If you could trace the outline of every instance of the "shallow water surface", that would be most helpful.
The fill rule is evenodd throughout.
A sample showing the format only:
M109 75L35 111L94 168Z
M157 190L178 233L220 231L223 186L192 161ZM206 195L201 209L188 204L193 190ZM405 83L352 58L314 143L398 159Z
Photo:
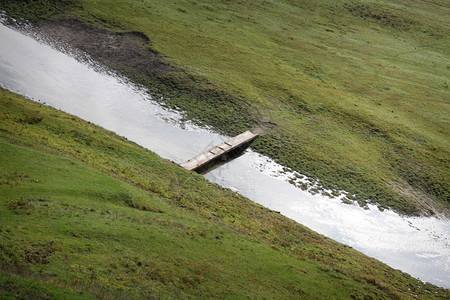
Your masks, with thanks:
M0 85L10 90L75 115L113 131L155 152L162 157L179 163L228 138L183 120L183 116L178 113L164 109L143 90L128 83L123 79L79 62L75 59L29 37L0 24ZM312 195L288 183L293 173L282 173L282 167L266 157L249 150L245 154L205 175L210 180L233 190L318 232L350 246L425 281L450 288L450 221L433 218L404 218L391 211L382 212L372 205L367 209L341 203L339 198L332 199L321 195Z

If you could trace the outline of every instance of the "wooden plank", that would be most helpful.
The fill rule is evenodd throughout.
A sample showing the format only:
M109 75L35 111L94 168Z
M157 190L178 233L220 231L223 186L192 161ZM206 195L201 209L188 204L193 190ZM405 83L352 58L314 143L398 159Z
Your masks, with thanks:
M184 168L192 171L197 169L212 161L213 160L218 158L226 153L255 139L259 135L254 133L247 131L226 141L203 152L195 157L188 160L180 165Z

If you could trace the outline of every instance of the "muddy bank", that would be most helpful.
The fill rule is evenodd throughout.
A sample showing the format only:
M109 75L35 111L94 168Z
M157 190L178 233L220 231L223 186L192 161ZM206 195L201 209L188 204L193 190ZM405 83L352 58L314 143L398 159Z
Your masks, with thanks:
M128 32L118 33L99 28L92 26L70 17L65 17L44 21L39 23L39 30L42 35L47 37L51 37L52 42L62 45L66 44L73 48L80 50L95 58L95 60L112 68L132 74L139 74L155 79L169 73L180 72L165 62L165 58L148 47L144 47L150 43L149 38L140 32Z
M97 61L129 78L134 82L145 86L154 98L159 99L167 106L181 109L186 112L188 118L213 126L223 133L233 135L258 126L257 122L251 118L251 109L245 101L214 88L212 84L203 79L176 67L169 63L167 58L151 49L151 39L139 32L114 32L99 28L70 17L63 17L39 22L39 30L42 35L51 37L53 43L70 45L70 47L88 54Z

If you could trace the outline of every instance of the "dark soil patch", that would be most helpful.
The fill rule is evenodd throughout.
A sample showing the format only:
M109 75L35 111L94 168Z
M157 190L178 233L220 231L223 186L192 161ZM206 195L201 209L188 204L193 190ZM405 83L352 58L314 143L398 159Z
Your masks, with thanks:
M127 77L135 83L145 86L154 98L159 100L169 107L178 108L186 112L188 118L192 119L198 123L211 125L223 133L233 135L257 127L257 122L248 103L237 97L216 89L213 84L201 77L185 71L170 64L164 56L151 49L151 41L145 34L138 32L115 32L93 26L77 19L66 17L62 17L39 22L39 34L50 37L55 44L68 44L72 48L88 54L98 62L114 70Z
M30 263L34 263L47 264L50 262L49 259L51 255L55 252L55 248L53 247L53 243L49 243L47 244L42 245L38 244L35 244L31 245L31 248L25 251L24 260L25 262Z
M152 78L162 75L169 72L177 71L168 64L164 62L164 57L147 47L143 47L150 42L149 38L144 34L139 32L129 32L119 33L99 28L86 24L81 21L71 18L59 18L52 20L47 20L40 23L39 28L41 32L45 35L51 36L56 42L62 42L91 55L97 61L114 69L118 68L128 70L135 73L144 74Z

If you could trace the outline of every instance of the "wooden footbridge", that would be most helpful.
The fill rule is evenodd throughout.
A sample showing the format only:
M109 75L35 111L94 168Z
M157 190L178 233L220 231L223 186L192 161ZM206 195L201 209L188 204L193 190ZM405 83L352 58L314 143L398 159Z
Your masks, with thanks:
M209 149L194 157L181 164L182 167L188 170L194 171L220 158L234 150L244 147L254 140L258 135L249 131L245 132Z

